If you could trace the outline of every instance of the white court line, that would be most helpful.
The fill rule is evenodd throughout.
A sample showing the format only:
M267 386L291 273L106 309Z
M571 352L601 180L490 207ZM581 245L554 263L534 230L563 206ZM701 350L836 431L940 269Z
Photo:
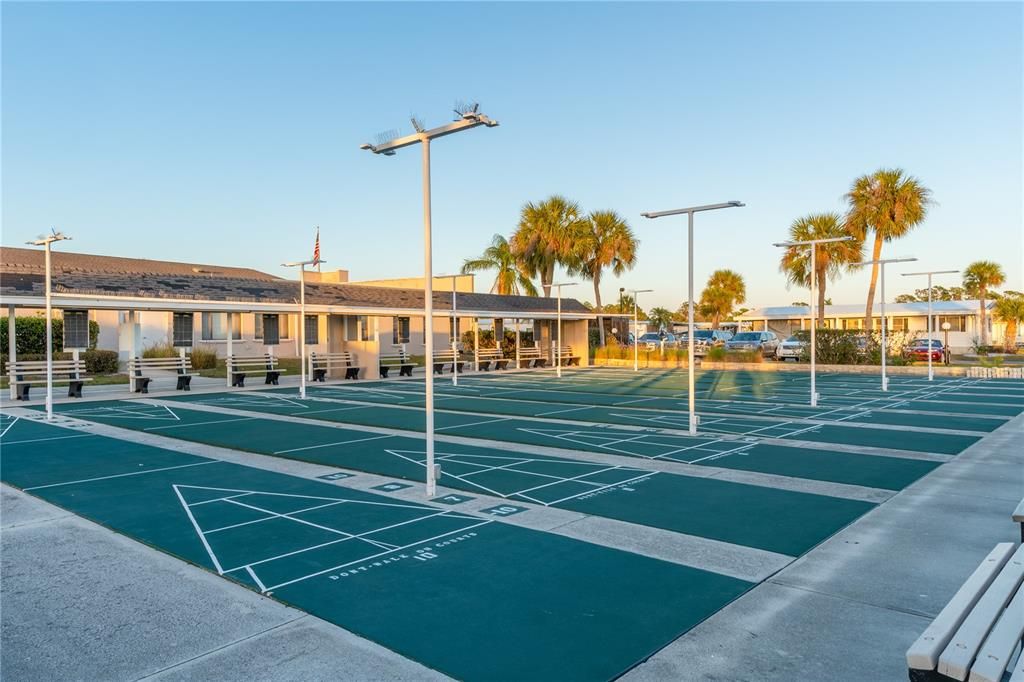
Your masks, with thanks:
M91 433L76 433L78 434L63 436L58 436L43 438L28 439L17 441L2 441L2 446L10 446L19 444L41 442L60 440L87 437L95 435Z
M148 431L187 427L196 426L216 424L229 423L243 421L250 421L260 419L257 417L239 417L229 419L215 420L203 422L184 423L164 426L150 427L146 427L142 430Z
M390 435L378 435L368 437L315 445L296 448L273 452L274 455L284 454L294 452L321 448L360 442L369 441L393 437Z
M576 411L592 409L593 406L585 405L581 406L568 408L539 413L532 415L528 415L534 417L541 417L550 415Z
M171 485L192 525L213 563L219 575L225 575L222 567L192 513L187 502L184 499L177 485Z
M15 416L7 418L9 422L7 425L0 433L0 438L2 438L13 426L19 419L19 417Z
M297 523L305 525L349 538L355 538L356 536L349 533L301 519L292 517L290 514L299 512L283 513L279 513L232 499L226 502L265 513ZM382 548L394 547L392 545L371 540L364 540L364 541Z
M486 520L470 526L445 533L402 546L390 551L386 551L309 574L305 576L272 586L267 591L275 590L280 588L334 571L342 569L348 566L370 560L395 552L404 550L419 545L434 541L452 534L461 533L481 526L490 524L495 522L492 520Z
M481 421L475 422L455 424L443 427L435 428L435 431L440 431L454 428L467 427L507 421L515 418L513 417L502 417L498 418L493 418Z
M257 523L276 518L274 515L269 515L262 518L247 521L220 527L205 531L204 534L210 534ZM288 514L296 514L342 504L347 500L338 500L338 501L292 511ZM233 498L224 498L216 501L230 502ZM236 498L241 496L232 496ZM198 504L204 504L208 502Z
M457 479L468 485L479 489L498 497L505 497L502 493L488 488L473 481L468 480L459 475L454 474L450 472L446 472L442 470L442 477L447 476ZM400 451L386 450L385 451L395 456L425 468L425 463L400 454Z
M266 587L258 577L251 567L245 566L248 573L256 583L260 590L264 593L266 592Z
M179 485L180 488L185 488L223 492L253 494L280 497L333 501L339 500L355 504L363 504L377 506L396 507L428 511L432 512L433 508L425 505L395 503L332 497L293 493L283 493L267 491L222 488L209 486L187 485ZM229 499L227 496L208 501L216 501ZM204 501L191 504L192 507L208 502ZM234 495L230 497L236 497L241 495Z
M580 481L579 479L594 475L608 471L613 471L623 469L630 470L626 468L617 466L612 466L571 477L564 478L558 481L551 482L530 488L520 490L512 494L518 495L566 482L576 482L593 486L603 486L599 483L590 481Z
M559 504L566 501L580 497L584 495L590 495L605 489L625 485L638 480L656 475L658 472L648 472L642 475L616 483L606 485L591 491L587 491L553 501L547 504L547 506Z
M64 482L24 488L23 490L27 491L43 489L98 481L165 471L210 464L220 463L220 460L208 460L202 462L151 469L127 473Z

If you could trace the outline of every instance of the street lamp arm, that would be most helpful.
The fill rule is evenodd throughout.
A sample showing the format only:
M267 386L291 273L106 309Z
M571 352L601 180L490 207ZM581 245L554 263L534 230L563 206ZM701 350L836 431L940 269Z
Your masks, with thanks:
M668 216L684 214L735 207L742 207L746 205L739 201L730 201L721 203L682 208L656 212L647 212L641 213L642 217L653 219Z
M475 113L470 113L451 123L428 130L407 135L378 145L367 143L360 145L360 149L371 151L376 154L392 155L399 149L419 143L425 140L430 140L480 126L496 127L500 124L483 114Z

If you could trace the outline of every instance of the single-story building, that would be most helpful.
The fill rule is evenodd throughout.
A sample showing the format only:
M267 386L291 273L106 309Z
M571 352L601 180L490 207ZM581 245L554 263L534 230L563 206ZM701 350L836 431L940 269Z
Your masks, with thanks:
M299 357L300 282L245 268L71 253L55 249L52 254L52 303L56 317L70 311L82 311L100 327L97 348L117 350L123 362L140 355L146 347L172 345L184 351L200 346L213 350L221 357L272 354L278 357ZM377 378L379 356L401 350L413 355L424 353L423 279L380 280L369 283L349 282L347 271L305 272L305 325L307 350L317 352L352 352L364 370L360 378ZM474 293L472 275L434 278L434 319L431 325L436 350L450 349L453 338L480 328L525 330L544 356L550 356L557 333L557 299ZM0 247L0 304L8 316L11 332L15 315L40 315L45 306L44 252L40 249ZM561 300L562 344L571 347L582 364L587 364L587 327L594 316L576 299ZM277 319L278 338L273 346L264 345L264 325ZM7 355L13 360L15 351L12 332ZM454 283L457 315L452 316Z
M947 338L942 328L943 324L949 323L948 342L953 353L968 352L981 338L980 304L978 300L932 301L933 327L939 340ZM800 329L810 329L810 308L805 306L772 306L750 310L736 318L743 330L768 330L785 337ZM923 302L885 303L886 328L893 331L906 332L923 338L927 334L928 302ZM863 304L825 305L824 324L825 328L856 330L863 329L865 308ZM988 327L990 343L997 344L1002 342L1006 326L992 315L993 302L987 302L986 323ZM881 325L881 304L876 302L874 306L873 328L879 329Z

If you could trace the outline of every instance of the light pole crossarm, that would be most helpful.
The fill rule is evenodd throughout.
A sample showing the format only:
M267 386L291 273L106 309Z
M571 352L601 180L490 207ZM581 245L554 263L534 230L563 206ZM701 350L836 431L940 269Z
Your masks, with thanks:
M653 219L667 216L671 216L713 210L735 207L742 207L746 205L739 201L730 201L720 203L681 208L655 212L647 212L641 213L642 217Z
M414 145L425 140L431 140L483 125L489 127L498 127L498 122L491 119L483 114L473 113L464 115L460 119L445 125L401 137L376 145L365 143L360 145L360 149L369 150L376 154L392 155L399 149Z

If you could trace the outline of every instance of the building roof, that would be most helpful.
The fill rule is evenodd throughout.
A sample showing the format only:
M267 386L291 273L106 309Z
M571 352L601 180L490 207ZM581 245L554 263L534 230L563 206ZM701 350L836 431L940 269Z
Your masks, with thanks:
M810 310L805 306L771 306L749 310L737 318L741 320L782 319L797 319L808 316ZM980 304L979 300L963 300L959 301L932 301L933 315L969 315L978 313ZM928 302L894 303L886 302L886 316L927 316ZM864 317L866 307L862 304L845 304L843 305L825 305L824 317L853 318ZM872 314L881 316L881 303L875 302ZM992 307L992 302L987 302L987 308Z
M173 300L296 305L300 296L298 281L275 277L253 270L84 255L80 254L60 254L74 257L62 264L56 259L52 282L54 295L110 297L169 301ZM423 308L423 289L306 282L306 305L358 309L415 310ZM45 286L41 250L2 248L0 252L0 295L9 303L18 298L42 298ZM556 313L557 299L460 292L457 296L457 308L468 312L522 313L525 318L531 314ZM588 310L575 299L562 299L562 311L571 315L589 314ZM433 298L435 310L451 310L451 292L435 292ZM141 269L153 263L153 271Z
M265 281L281 280L281 278L254 269L225 266L109 256L68 252L63 250L53 250L51 257L53 272L123 275L167 275L197 277L223 277ZM43 250L11 247L0 247L0 274L44 274L45 258Z

